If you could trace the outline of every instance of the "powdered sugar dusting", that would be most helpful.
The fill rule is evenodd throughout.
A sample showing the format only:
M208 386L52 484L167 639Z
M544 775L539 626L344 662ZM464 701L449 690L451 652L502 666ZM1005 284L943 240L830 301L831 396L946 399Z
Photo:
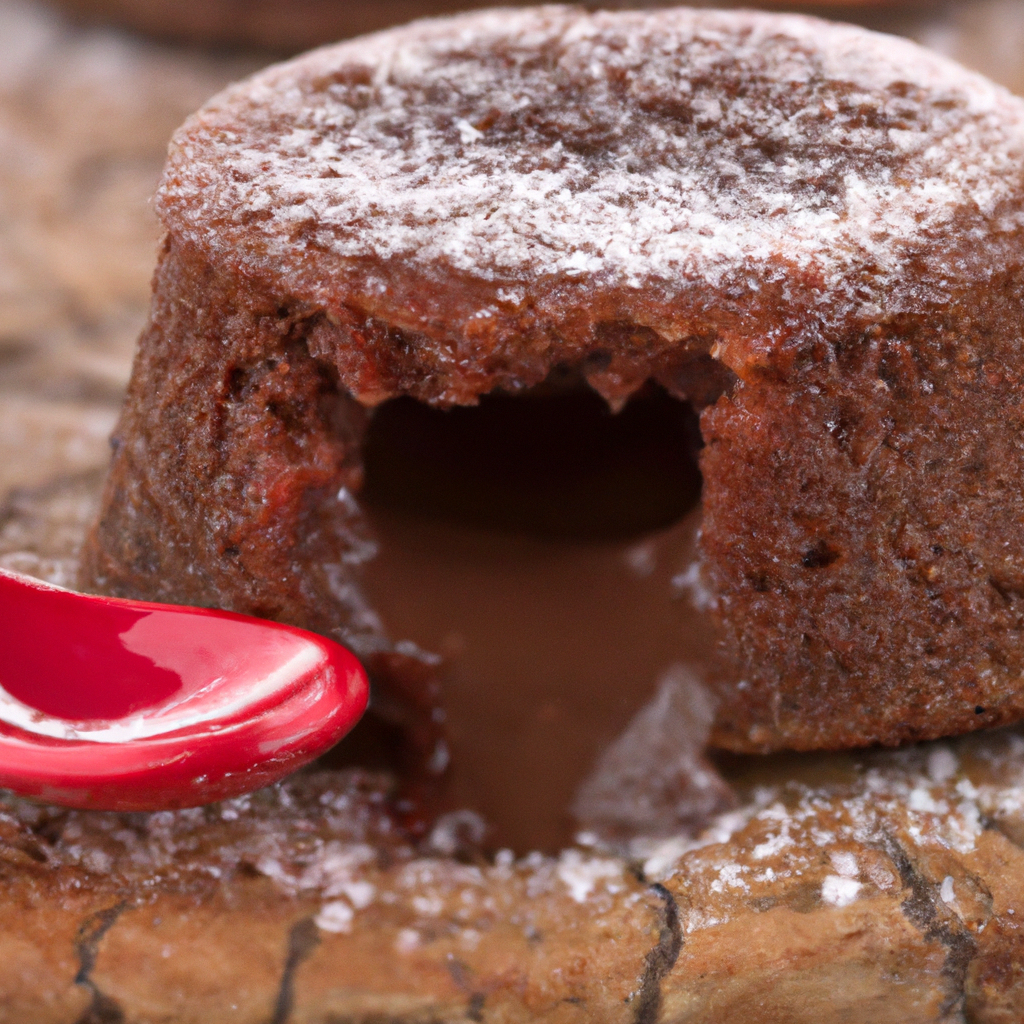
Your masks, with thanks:
M827 904L838 907L844 907L854 902L860 892L861 886L857 881L843 876L832 875L826 877L822 884L822 900Z
M521 11L503 10L423 23L327 48L268 71L218 96L177 134L159 202L165 222L210 247L233 244L232 232L246 231L248 259L292 261L309 249L337 261L390 260L503 282L553 274L633 290L650 281L745 281L795 264L825 295L843 291L852 268L869 268L869 294L845 297L869 310L884 300L886 280L925 240L939 238L958 210L1011 231L1021 226L1018 165L1024 152L1024 104L1000 88L908 42L797 16L685 10L595 13L552 7Z
M557 869L557 875L566 887L572 899L578 903L585 903L597 885L603 883L614 891L614 880L620 879L622 874L622 863L616 860L588 857L577 850L569 849L562 852Z

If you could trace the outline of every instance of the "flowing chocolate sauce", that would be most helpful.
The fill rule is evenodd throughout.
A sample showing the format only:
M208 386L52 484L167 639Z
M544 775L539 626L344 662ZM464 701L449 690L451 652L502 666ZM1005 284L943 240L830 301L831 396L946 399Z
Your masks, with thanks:
M601 752L654 694L659 679L675 663L699 667L710 651L711 635L693 601L695 547L699 518L700 478L695 459L700 440L692 409L657 390L649 390L615 414L591 391L549 385L525 396L487 395L478 407L439 411L402 398L376 411L366 446L366 487L362 497L380 546L364 577L366 593L391 635L440 655L447 747L446 806L473 808L489 823L488 843L520 849L558 849L576 831L568 807Z

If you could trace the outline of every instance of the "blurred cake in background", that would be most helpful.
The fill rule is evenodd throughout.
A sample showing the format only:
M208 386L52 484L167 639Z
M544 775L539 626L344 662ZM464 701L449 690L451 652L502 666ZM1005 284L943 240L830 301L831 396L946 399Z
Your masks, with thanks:
M160 37L208 44L253 45L283 52L293 52L423 17L447 14L467 9L501 5L482 0L369 0L353 3L342 0L193 0L189 4L169 0L60 0L60 5L77 16L103 24L120 25ZM832 0L823 4L807 0L794 0L787 4L753 2L742 6L805 10L823 14L881 8L923 6L920 0ZM605 7L658 6L612 0L608 3L584 5ZM690 6L710 6L699 2Z

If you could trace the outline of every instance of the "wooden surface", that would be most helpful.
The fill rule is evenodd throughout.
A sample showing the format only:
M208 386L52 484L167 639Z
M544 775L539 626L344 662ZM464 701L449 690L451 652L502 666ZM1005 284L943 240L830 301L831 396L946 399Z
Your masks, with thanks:
M438 1024L470 1020L479 1024L951 1024L1014 1024L1024 1018L1024 738L1011 732L867 757L796 758L776 766L780 779L741 789L741 807L719 818L697 842L665 841L620 860L588 849L467 863L402 846L375 823L373 784L357 787L340 773L299 779L249 798L197 811L144 815L59 812L0 797L0 1024L203 1024L228 1020L248 1024Z

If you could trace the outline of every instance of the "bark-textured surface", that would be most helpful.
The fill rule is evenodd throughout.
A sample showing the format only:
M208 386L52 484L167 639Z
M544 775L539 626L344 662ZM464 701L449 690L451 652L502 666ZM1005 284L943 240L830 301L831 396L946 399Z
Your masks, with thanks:
M883 1024L1015 1022L1024 1015L1024 741L1013 731L926 746L911 752L763 762L756 785L734 773L745 798L697 840L670 840L619 855L589 849L461 862L408 846L389 819L386 780L342 772L305 776L246 798L193 811L124 815L46 810L8 799L0 809L0 900L5 926L0 935L0 1021L242 1022L431 1021L537 1021L708 1024L733 1021Z

